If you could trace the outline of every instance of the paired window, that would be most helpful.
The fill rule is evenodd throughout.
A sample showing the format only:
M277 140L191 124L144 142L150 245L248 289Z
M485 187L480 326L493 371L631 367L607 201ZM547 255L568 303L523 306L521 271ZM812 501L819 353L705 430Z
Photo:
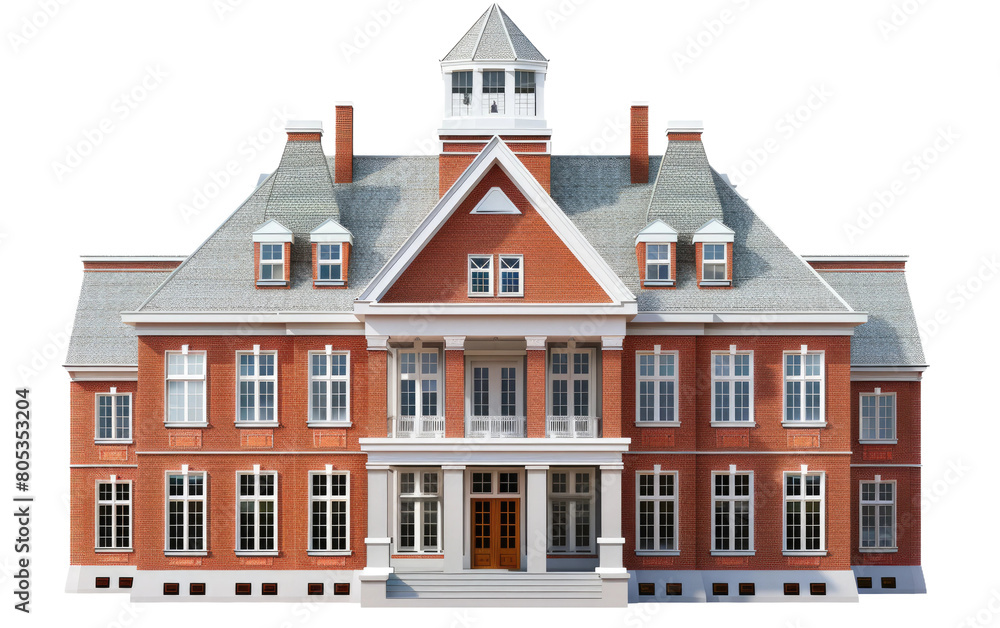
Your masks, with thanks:
M524 295L524 280L523 267L524 261L522 255L499 255L499 278L496 296L517 297ZM468 259L468 296L494 296L493 279L494 272L492 255L470 255Z
M751 552L753 548L753 477L751 472L731 472L713 473L712 507L713 511L713 550L717 552Z
M206 369L204 352L167 352L167 423L202 423L206 421L205 406L205 381Z
M110 393L99 393L96 397L97 412L96 441L131 441L131 394L118 394L113 387Z
M639 423L668 422L677 422L677 352L641 353L637 353L637 406Z
M825 552L824 528L825 512L824 506L825 494L824 484L825 478L822 472L785 472L784 477L785 552Z
M592 515L594 497L593 476L591 470L578 470L568 469L549 473L549 550L554 553L588 553L593 551L594 520Z
M238 353L238 423L276 422L276 394L277 372L276 366L277 356L276 352L256 352L252 353Z
M347 472L333 471L332 468L324 472L313 472L309 473L310 485L310 552L343 552L348 550L348 518L349 476Z
M751 353L712 353L712 423L747 423L753 421L752 387L753 383L753 357Z
M318 260L317 277L319 281L342 281L343 277L342 270L342 245L338 243L336 244L321 244L317 245L319 259Z
M667 282L671 281L670 262L670 243L663 243L661 244L646 244L646 267L645 282L650 283L654 283Z
M536 116L536 99L535 72L523 71L515 71L515 113L519 116Z
M348 421L350 417L349 408L349 353L328 353L311 352L309 356L310 372L310 401L309 422Z
M467 116L472 115L472 107L473 75L472 71L460 71L452 73L452 116Z
M469 296L492 296L492 256L469 255Z
M126 550L132 548L132 503L131 482L125 481L117 481L113 475L110 482L97 482L97 514L96 549L101 550Z
M484 71L482 74L483 81L482 90L482 115L499 114L501 115L505 113L505 71Z
M499 277L498 296L523 296L524 292L524 288L522 279L523 261L523 256L519 255L499 255Z
M205 490L206 476L205 472L191 473L184 471L178 473L167 474L167 552L205 551Z
M637 551L674 551L678 550L677 537L677 474L673 472L638 473L637 481Z
M439 475L437 471L403 471L398 474L399 479L400 508L398 549L402 552L438 552L441 548L439 531L441 506Z
M402 350L398 353L400 380L400 417L436 417L441 415L439 404L439 392L441 384L441 368L438 350L415 350Z
M254 472L237 473L237 478L239 489L238 506L239 528L238 550L242 552L273 552L276 548L276 496L277 474L273 472L259 472L256 468Z
M259 279L263 281L285 281L284 266L285 262L284 257L284 244L280 243L271 244L263 243L260 246L260 271Z
M895 481L882 481L877 476L875 482L861 482L860 543L861 550L892 550L896 549L895 532Z
M727 281L727 273L726 244L723 243L715 244L706 243L702 245L702 279L705 281Z
M807 353L785 353L784 358L784 366L785 398L784 402L785 422L822 422L824 418L824 352L809 352Z
M869 393L861 394L860 399L861 431L861 441L890 441L895 442L896 437L895 420L895 393L882 394L880 389L876 389L875 393Z
M588 417L592 415L592 407L590 393L593 379L594 363L594 352L590 349L551 349L551 383L550 416L559 417L573 416Z

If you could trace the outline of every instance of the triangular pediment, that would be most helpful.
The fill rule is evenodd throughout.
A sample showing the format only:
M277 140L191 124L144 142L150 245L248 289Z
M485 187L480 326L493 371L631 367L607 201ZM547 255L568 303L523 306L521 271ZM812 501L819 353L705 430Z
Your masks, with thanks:
M521 212L500 187L492 187L475 206L471 213L476 214L520 214Z

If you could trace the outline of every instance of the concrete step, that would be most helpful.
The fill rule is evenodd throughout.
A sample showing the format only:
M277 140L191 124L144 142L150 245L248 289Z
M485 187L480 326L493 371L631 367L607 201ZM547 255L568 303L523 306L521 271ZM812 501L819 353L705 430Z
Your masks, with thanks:
M496 599L541 600L561 600L601 599L602 585L599 575L592 573L527 573L492 571L477 572L391 574L386 583L386 599L431 600L457 599L466 600L481 600L485 603Z

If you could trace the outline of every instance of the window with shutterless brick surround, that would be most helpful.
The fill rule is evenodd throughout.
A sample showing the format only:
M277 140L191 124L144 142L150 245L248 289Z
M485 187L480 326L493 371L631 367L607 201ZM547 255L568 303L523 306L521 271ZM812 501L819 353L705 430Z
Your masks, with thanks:
M637 258L643 288L671 288L675 285L676 273L676 254L677 232L671 227L660 220L656 220L651 223L638 234L635 241Z
M96 398L96 428L95 441L100 442L131 442L132 437L131 430L131 393L119 394L116 387L112 387L108 393L97 393Z
M310 232L313 276L313 288L345 288L348 283L349 259L350 253L353 243L353 238L350 232L331 217Z
M665 553L672 554L678 551L677 534L677 496L677 472L662 472L657 468L650 472L637 472L636 499L636 553Z
M252 472L237 472L238 500L238 538L237 553L276 553L277 525L277 474L273 472L261 472L259 465L255 465Z
M187 345L183 345L181 351L168 351L165 356L166 364L166 386L167 408L166 424L185 425L202 425L207 423L205 384L206 380L206 351L188 351Z
M825 555L825 474L821 472L809 472L804 466L800 471L784 473L784 512L785 522L784 529L785 535L784 554L789 555Z
M254 259L255 269L254 273L255 285L259 288L287 288L290 283L291 255L291 246L294 238L292 232L275 220L269 220L256 230L253 234Z
M860 439L862 443L868 442L890 444L896 443L896 393L882 393L881 388L875 388L873 393L860 393Z
M693 234L692 239L695 249L696 270L699 288L728 288L732 286L733 272L733 245L735 237L734 231L716 219L712 219Z
M784 352L784 415L782 423L785 427L825 426L825 372L823 351L808 351L804 344L799 352Z
M167 499L166 518L166 541L165 552L169 555L174 553L205 552L206 544L206 472L190 472L185 464L179 472L168 472L166 476Z
M132 546L132 482L119 480L113 474L108 481L98 481L97 486L96 539L95 546L98 552L117 551L129 551Z
M861 481L860 486L860 552L896 552L895 525L895 481L882 481L881 476L875 476L874 481Z

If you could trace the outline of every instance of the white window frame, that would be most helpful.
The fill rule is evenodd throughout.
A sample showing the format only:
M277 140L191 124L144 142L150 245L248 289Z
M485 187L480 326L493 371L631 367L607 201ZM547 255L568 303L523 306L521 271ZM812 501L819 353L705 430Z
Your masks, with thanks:
M131 393L118 393L117 388L113 387L107 392L100 392L95 394L95 444L108 443L127 444L132 442L132 422L133 409ZM111 435L107 437L101 437L101 399L108 396L111 400L111 423L110 427ZM125 435L118 437L120 417L118 399L127 399L127 416L124 427Z
M715 556L733 556L754 555L754 475L753 471L739 470L733 464L728 471L714 471L711 475L711 541L712 547L711 554ZM748 502L748 547L744 549L735 549L736 539L736 502ZM716 508L718 503L728 503L728 514L727 519L728 533L727 537L728 549L716 548L717 532ZM748 493L746 496L737 496L736 494L736 476L747 476ZM725 478L727 495L717 495L717 478Z
M164 422L168 426L208 426L207 406L208 390L207 372L208 368L207 351L188 351L186 345L179 351L165 351ZM183 382L184 414L183 418L171 420L170 415L170 382ZM193 382L201 382L201 406L192 408L190 387ZM170 357L175 355L183 356L183 373L170 374ZM201 356L201 374L191 373L191 356ZM201 419L190 419L192 409L200 410Z
M859 393L859 443L885 444L897 444L897 406L896 392L882 392L880 388L875 388L873 392ZM882 399L891 399L891 410L889 434L882 436L881 417ZM874 408L875 414L872 418L874 434L866 437L865 398L874 399Z
M550 469L547 475L547 553L564 555L583 554L593 554L596 550L595 540L597 523L597 514L595 510L595 483L598 477L593 468L570 468L556 467ZM554 547L553 542L553 505L556 501L567 502L566 519L566 547ZM576 528L579 504L587 503L589 534L586 545L577 545ZM553 479L556 474L565 474L567 478L566 484L567 492L554 492L553 487ZM577 474L584 474L588 476L586 492L577 491Z
M468 297L494 297L494 292L493 281L494 273L493 254L469 254L467 258L467 265ZM483 292L473 292L473 258L478 259L484 259L488 260L488 267L484 269L476 267L476 271L486 270L487 274L487 290Z
M181 470L166 471L164 475L165 500L164 521L164 555L195 555L204 556L208 554L207 548L209 535L208 488L206 471L195 472L189 471L187 464L182 466ZM183 548L170 549L170 502L178 502L183 504L182 512ZM190 513L190 503L201 503L201 523L200 548L193 548L189 547L191 541L189 517ZM170 480L171 476L181 476L183 492L180 496L170 496ZM194 495L190 494L190 479L196 476L201 476L201 495Z
M350 478L350 472L345 470L336 470L330 465L326 465L326 469L322 471L310 471L308 475L308 499L309 507L307 517L308 554L321 556L346 555L351 555ZM314 546L315 538L313 532L314 525L313 520L314 513L313 509L317 504L321 504L326 521L322 526L327 547L323 550ZM334 503L342 504L345 530L343 541L344 547L333 549L335 538L333 534L334 528L340 526L333 523ZM325 495L314 495L314 485L312 480L316 477L326 477ZM343 478L343 494L335 495L333 490L334 486L333 481L334 477Z
M704 242L702 245L702 267L700 270L700 282L728 282L728 245L724 242ZM707 260L706 252L708 246L721 246L723 254L722 261L715 259L711 260ZM722 268L722 278L709 278L705 276L705 270L709 265L716 266L721 264Z
M498 257L498 269L497 296L502 297L524 297L524 262L523 255L519 254L500 254ZM517 273L518 290L514 291L504 291L503 274L511 272ZM517 260L518 264L517 269L505 269L504 264L505 260Z
M782 528L783 533L782 540L783 554L787 556L823 556L827 554L826 548L825 519L825 471L808 471L804 465L801 470L793 472L789 471L784 472L782 478L783 511ZM819 548L805 548L806 540L806 504L819 502ZM789 531L788 515L789 504L793 502L798 503L800 519L796 526L799 530L800 549L788 549ZM819 495L806 496L806 485L808 477L819 477ZM788 477L799 476L799 494L790 496L788 492Z
M95 483L95 535L94 539L95 553L128 553L133 551L134 510L133 505L134 492L131 480L122 480L111 474L110 479L98 479ZM102 506L109 507L111 511L111 545L107 547L101 547L100 520ZM119 540L123 537L119 534L118 517L119 506L127 509L128 522L126 526L127 530L123 545L118 545ZM110 484L111 499L102 501L100 494L101 485ZM128 486L128 499L122 500L118 498L118 486Z
M596 351L592 348L562 347L552 347L549 353L546 411L548 416L562 416L571 417L578 416L597 417L595 387L596 379ZM566 409L567 415L556 415L554 403L555 381L565 381L567 398ZM587 400L588 412L584 415L576 415L576 382L587 382ZM588 373L575 373L576 355L583 354L587 355ZM555 355L566 355L566 373L554 373L556 362Z
M279 524L279 514L278 510L279 494L279 479L276 471L261 471L259 465L254 465L252 470L237 471L235 475L235 495L236 499L235 520L235 554L253 556L278 556ZM242 510L245 503L252 506L253 523L251 525L253 529L252 541L254 548L242 548L243 538ZM264 525L261 521L261 509L263 503L270 503L272 508L271 516L272 520L273 535L269 538L271 547L261 549L262 541L268 540L263 534ZM241 490L243 477L253 478L253 495L243 495ZM271 477L272 495L261 495L262 478Z
M473 80L475 72L472 70L463 70L459 69L452 72L451 97L450 104L452 117L468 117L474 115L473 108L474 91ZM470 81L467 86L462 86L460 79L457 86L456 84L457 75L467 74ZM471 90L467 93L454 91L457 89L467 89ZM462 98L456 99L457 96L462 96Z
M537 117L537 90L536 73L532 70L515 70L514 103L515 115L519 117ZM521 86L518 86L518 80L523 75L530 75L530 91L518 91L519 89L528 90L528 83L525 79Z
M653 351L637 351L635 355L635 375L636 379L635 392L635 425L640 426L680 426L679 412L680 408L679 381L679 351L660 351L658 344ZM673 418L659 419L661 412L659 385L655 385L656 389L653 394L653 420L641 420L641 394L642 382L656 382L673 382ZM641 356L651 356L656 356L653 367L654 375L642 375ZM660 375L661 360L667 356L673 356L673 375Z
M635 555L649 555L676 556L680 554L679 483L679 473L675 471L661 471L657 465L653 470L636 471L635 488L636 503L635 508ZM672 548L658 549L661 542L658 523L664 504L669 502L673 504L673 527ZM642 540L641 531L641 503L653 502L653 533L652 542L655 549L645 549L641 547ZM653 495L642 495L642 477L653 477ZM667 490L671 487L661 487L660 478L664 476L669 476L673 478L672 495L661 494L663 490Z
M425 348L421 346L415 346L411 348L397 348L396 355L397 396L394 415L398 416L429 417L444 417L444 392L443 388L444 380L444 362L441 350L436 348ZM423 397L425 393L424 386L424 381L436 381L435 387L437 414L424 414ZM415 387L414 414L403 414L403 381L416 381ZM414 373L403 373L403 354L412 353L416 354ZM436 356L436 373L424 373L424 354L432 354Z
M643 279L644 285L653 286L670 286L674 285L673 272L671 261L672 244L668 242L648 242L645 246L645 263L643 269ZM654 266L667 266L667 278L649 277L649 269L651 265ZM650 259L650 253L651 247L666 247L666 261L660 258Z
M710 368L711 376L711 407L710 424L715 427L752 427L756 425L754 417L754 351L737 351L734 346L728 351L712 351L711 356ZM735 386L736 382L748 382L748 418L744 420L736 420L736 401ZM728 401L725 418L718 418L719 407L718 403L717 384L728 383ZM736 375L736 356L747 356L749 360L748 375ZM716 358L728 358L728 362L725 366L729 374L720 374Z
M351 360L349 351L333 351L329 344L324 351L309 351L307 364L309 383L308 393L309 399L307 425L312 426L327 426L350 427L352 423L351 418ZM344 383L345 407L345 419L333 419L333 383ZM314 413L315 408L313 387L315 383L326 383L326 390L324 404L327 419L318 419ZM334 375L333 356L345 356L344 375ZM313 368L314 357L323 357L326 375L314 375Z
M892 553L898 551L896 522L897 518L897 505L898 497L896 480L883 480L879 474L872 479L859 481L859 551L863 553ZM874 529L876 545L872 546L864 546L864 528L863 524L866 506L874 509L875 524ZM891 509L891 520L890 529L892 544L888 546L879 545L881 537L880 532L883 527L880 522L882 516L881 509L887 506ZM867 484L874 485L874 499L866 500L864 496L864 489ZM891 486L892 494L892 500L882 499L881 489L883 485Z
M825 350L808 350L804 344L800 351L784 351L782 361L782 425L786 427L821 427L826 426L825 408L826 404L825 393ZM819 419L805 419L806 403L806 396L805 385L810 382L819 382ZM797 395L799 402L798 409L800 418L788 418L789 408L789 383L799 383L799 391ZM806 375L806 362L808 356L819 356L819 375ZM793 356L800 356L799 375L788 375L789 366L788 359Z
M439 469L417 468L406 468L396 470L397 519L395 529L395 544L397 553L416 554L444 554L443 535L443 472ZM402 514L402 506L404 502L414 502L414 544L412 548L403 548L401 544L403 519ZM424 538L426 534L424 516L427 503L436 503L436 546L424 545ZM414 493L402 493L402 476L409 473L414 474ZM427 492L423 491L427 474L436 475L436 492Z
M285 244L281 242L261 242L259 252L259 263L257 279L262 282L278 282L283 283L286 281L284 272L285 264L289 262L285 258ZM281 259L276 259L264 260L264 254L265 247L270 247L275 245L281 252ZM272 277L268 278L264 277L264 266L270 266ZM280 266L281 272L279 276L274 276L274 266Z
M501 68L494 69L486 68L479 71L480 75L479 86L482 105L482 110L481 117L487 117L493 115L506 116L506 101L507 93L506 71ZM486 92L487 85L486 74L496 74L503 84L502 88L503 92ZM492 103L494 99L497 105L498 111L492 113Z
M235 361L236 388L235 393L235 424L240 427L253 426L276 426L279 422L279 392L278 387L279 363L277 350L262 351L255 345L252 351L237 351ZM273 419L261 419L261 383L273 383ZM250 409L253 417L249 419L241 419L242 403L241 384L246 383L254 383L253 405ZM273 356L273 375L260 375L260 365L262 356ZM251 356L255 358L253 362L254 375L242 375L241 356Z
M317 266L316 275L316 281L324 283L341 284L344 282L343 268L343 243L322 243L316 243ZM323 278L322 273L323 267L337 268L338 274L336 278L331 277ZM336 257L331 257L324 260L324 247L336 247Z

